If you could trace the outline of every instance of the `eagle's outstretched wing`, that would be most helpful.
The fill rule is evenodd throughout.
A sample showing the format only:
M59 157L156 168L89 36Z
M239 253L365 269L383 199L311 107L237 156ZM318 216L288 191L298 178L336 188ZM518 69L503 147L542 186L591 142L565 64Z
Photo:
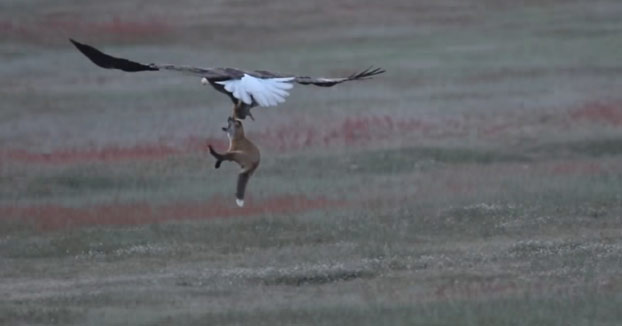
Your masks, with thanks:
M76 48L98 66L107 69L117 69L128 72L149 71L155 71L159 70L158 68L121 58L114 57L106 54L89 45L83 44L71 39L70 40Z
M296 82L300 84L307 85L312 85L324 87L330 87L343 82L349 81L369 79L376 75L383 74L385 70L381 68L370 67L360 72L355 73L347 77L337 78L315 78L311 77L303 76L296 77Z
M382 74L386 71L381 68L375 68L372 66L360 72L351 75L347 77L333 78L329 78L302 76L272 73L268 71L258 70L250 72L252 76L264 79L270 78L291 77L293 82L304 85L312 85L324 87L328 87L348 81L369 79L376 75Z
M329 87L346 81L363 80L385 72L383 69L371 67L361 72L353 74L347 77L335 78L318 78L274 73L262 70L248 71L232 68L203 68L165 64L144 64L106 54L91 46L70 39L74 46L97 66L108 69L115 69L130 72L166 70L192 74L202 77L202 81L207 82L217 90L226 94L236 103L238 100L250 106L274 106L283 102L289 94L288 90L293 87L292 83Z
M95 64L100 67L107 69L115 69L129 72L150 71L169 70L203 76L211 80L226 80L234 78L241 78L244 73L236 69L226 68L203 68L165 64L144 64L133 61L127 59L119 58L109 55L89 45L78 42L72 39L70 40L78 50Z

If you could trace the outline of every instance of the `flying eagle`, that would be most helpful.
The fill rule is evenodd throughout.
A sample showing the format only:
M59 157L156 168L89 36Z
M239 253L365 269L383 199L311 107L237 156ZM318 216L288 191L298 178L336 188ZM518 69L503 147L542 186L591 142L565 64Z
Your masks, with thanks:
M70 39L74 46L97 66L108 69L116 69L128 72L150 71L171 70L200 76L202 85L209 84L218 91L229 96L234 104L234 118L243 119L248 116L254 119L249 110L256 106L274 106L285 101L285 97L289 95L288 90L292 88L294 83L305 85L312 85L328 87L347 81L367 79L386 71L382 69L371 67L365 70L347 77L335 78L317 78L284 74L279 74L261 70L247 71L234 68L203 68L165 64L144 64L108 55L91 46Z

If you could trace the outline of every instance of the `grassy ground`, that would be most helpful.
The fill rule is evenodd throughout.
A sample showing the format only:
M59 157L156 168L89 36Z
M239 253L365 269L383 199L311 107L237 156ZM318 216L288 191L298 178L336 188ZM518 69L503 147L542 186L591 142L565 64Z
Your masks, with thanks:
M200 2L135 1L83 2L0 1L0 97L0 324L175 325L183 324L254 325L294 324L303 325L617 325L622 318L622 122L621 5L614 1L383 1L307 2L272 1L261 6L245 1ZM227 99L189 77L163 73L126 74L97 68L80 56L67 41L70 36L113 53L142 61L217 66L236 66L315 75L342 75L374 63L388 72L373 80L330 88L296 87L285 105L255 112L256 122L246 122L246 130L262 150L262 165L249 184L247 208L237 209L232 198L237 169L231 164L215 171L205 145L226 146L221 128L231 107Z

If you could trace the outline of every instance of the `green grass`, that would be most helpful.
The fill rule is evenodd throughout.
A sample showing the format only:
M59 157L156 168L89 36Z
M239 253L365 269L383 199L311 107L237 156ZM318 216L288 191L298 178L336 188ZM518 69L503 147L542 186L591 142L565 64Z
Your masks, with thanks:
M541 152L554 153L558 153L558 155L566 155L571 154L583 156L589 156L598 157L618 155L622 154L622 139L618 138L600 138L598 139L585 139L561 143L547 144L537 147L536 151Z
M610 320L621 317L615 306L621 302L618 295L598 302L598 306L585 305L584 298L565 297L560 299L543 299L535 301L529 298L513 299L462 301L447 303L438 303L403 305L398 307L389 307L373 304L356 307L342 307L327 306L307 311L295 309L276 312L262 311L245 314L236 313L207 315L201 318L183 320L192 323L217 323L223 325L254 323L258 325L291 324L308 321L316 325L376 325L386 323L393 325L550 325L588 325L592 323L602 323L606 325L616 325ZM165 324L165 319L154 324Z

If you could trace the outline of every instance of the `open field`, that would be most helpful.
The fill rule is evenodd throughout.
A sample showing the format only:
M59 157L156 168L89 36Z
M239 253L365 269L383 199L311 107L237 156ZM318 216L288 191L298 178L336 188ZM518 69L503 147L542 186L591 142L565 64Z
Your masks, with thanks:
M259 4L249 1L0 1L0 248L0 325L619 325L622 317L622 5L617 1L402 0L378 1L272 1ZM246 131L262 150L262 164L249 184L246 208L237 209L233 197L237 168L230 163L215 171L207 144L225 149L227 139L220 129L230 111L229 100L190 77L164 73L129 74L96 68L69 45L69 36L114 54L143 61L206 66L234 66L324 76L344 75L373 64L388 71L374 80L340 85L330 89L296 86L287 102L275 108L255 109L256 122L246 121Z

